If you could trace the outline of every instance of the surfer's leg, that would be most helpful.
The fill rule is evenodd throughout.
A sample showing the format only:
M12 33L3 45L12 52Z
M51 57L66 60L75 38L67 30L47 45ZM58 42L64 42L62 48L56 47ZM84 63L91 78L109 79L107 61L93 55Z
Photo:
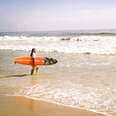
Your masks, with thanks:
M39 68L37 66L36 71L37 74Z
M34 72L34 68L32 68L31 73L32 76Z
M33 75L35 69L34 64L35 64L35 60L36 59L32 58L32 63L33 65L32 66L31 75Z

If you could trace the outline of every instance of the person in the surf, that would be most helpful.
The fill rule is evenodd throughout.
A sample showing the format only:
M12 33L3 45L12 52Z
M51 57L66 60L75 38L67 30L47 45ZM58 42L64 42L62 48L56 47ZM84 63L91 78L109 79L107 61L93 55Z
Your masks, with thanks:
M36 64L35 63L36 53L36 49L34 48L32 48L30 55L31 56L33 65ZM35 68L34 66L33 66L31 71L31 75L33 75ZM36 67L36 74L38 71L38 67Z

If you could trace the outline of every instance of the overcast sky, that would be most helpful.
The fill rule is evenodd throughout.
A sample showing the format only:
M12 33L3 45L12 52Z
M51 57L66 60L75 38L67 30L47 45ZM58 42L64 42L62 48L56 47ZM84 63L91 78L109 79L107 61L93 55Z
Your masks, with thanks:
M0 0L0 31L35 31L54 30L66 30L91 29L116 29L116 0Z

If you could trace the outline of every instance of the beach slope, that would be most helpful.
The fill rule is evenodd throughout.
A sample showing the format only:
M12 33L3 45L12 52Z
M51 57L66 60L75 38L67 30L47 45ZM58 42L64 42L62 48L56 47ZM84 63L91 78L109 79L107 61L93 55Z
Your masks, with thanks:
M34 100L19 96L0 96L0 116L104 116L101 114L96 113L89 111L83 110L75 108L68 107L60 105L55 104L42 101Z

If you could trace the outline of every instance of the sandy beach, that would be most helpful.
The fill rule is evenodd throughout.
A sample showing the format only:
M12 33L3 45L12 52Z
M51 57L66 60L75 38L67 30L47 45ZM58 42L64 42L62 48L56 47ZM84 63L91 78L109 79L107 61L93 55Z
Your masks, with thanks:
M0 116L116 116L116 19L116 0L46 0L0 0L0 71Z
M59 105L46 102L42 101L29 99L24 97L18 96L0 96L0 116L103 116L103 115L96 113L84 110L82 110L75 108L67 107Z
M102 116L102 114L110 114L111 116L115 116L115 74L115 56L111 55L112 56L102 55L70 54L60 54L56 52L50 53L43 53L41 52L37 53L41 56L44 56L56 58L59 62L57 64L49 66L44 66L40 67L38 74L30 75L30 71L31 67L29 66L14 64L14 58L23 55L27 55L31 52L27 51L20 51L4 50L0 50L1 57L0 64L0 116L58 116ZM22 97L26 96L29 98ZM95 111L95 113L90 111ZM103 113L101 114L96 114L98 113ZM50 101L49 102L44 101ZM69 106L74 106L72 107Z

